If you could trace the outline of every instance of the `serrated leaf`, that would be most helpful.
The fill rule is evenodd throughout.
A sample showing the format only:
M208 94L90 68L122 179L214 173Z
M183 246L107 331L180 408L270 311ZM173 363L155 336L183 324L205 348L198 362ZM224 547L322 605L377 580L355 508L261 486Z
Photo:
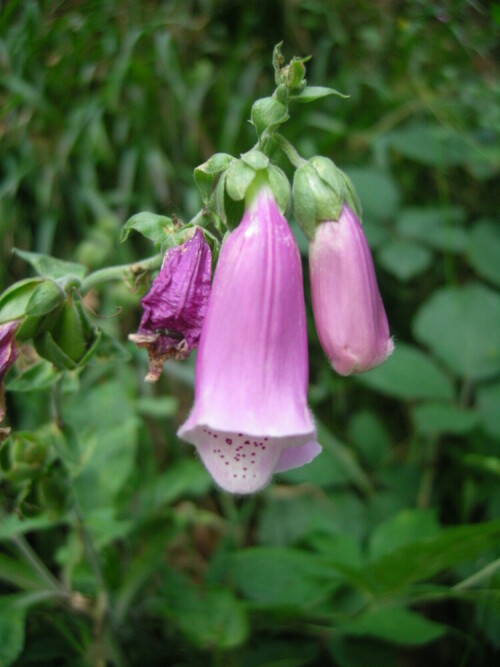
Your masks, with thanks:
M341 93L333 88L318 86L307 86L298 94L294 94L290 96L290 100L305 103L309 103L328 96L334 95L347 100L350 96Z
M31 265L41 277L51 278L55 280L65 278L74 278L81 280L86 276L88 269L84 265L74 262L70 262L39 253L23 251L16 248L12 251Z
M142 212L135 215L128 220L123 227L121 232L120 239L121 243L125 242L132 231L136 231L154 243L158 248L164 244L167 244L175 237L176 229L171 218L148 212Z

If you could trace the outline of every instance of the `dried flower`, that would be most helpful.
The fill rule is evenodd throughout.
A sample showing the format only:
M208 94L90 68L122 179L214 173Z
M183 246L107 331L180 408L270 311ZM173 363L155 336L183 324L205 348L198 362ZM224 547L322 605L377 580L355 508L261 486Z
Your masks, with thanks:
M183 244L167 250L159 274L153 282L151 289L141 302L144 310L138 332L129 336L132 341L148 350L149 370L146 381L156 382L159 378L165 361L170 358L185 359L198 344L204 318L206 313L210 291L211 267L211 251L199 227L192 238Z
M311 461L322 449L316 442L316 431L307 403L308 363L306 326L301 263L297 245L285 219L280 213L270 189L264 185L248 198L246 210L240 225L228 237L222 247L200 341L195 372L195 398L193 410L178 432L180 437L195 445L205 465L219 486L230 492L244 494L259 490L268 483L273 473L300 466Z

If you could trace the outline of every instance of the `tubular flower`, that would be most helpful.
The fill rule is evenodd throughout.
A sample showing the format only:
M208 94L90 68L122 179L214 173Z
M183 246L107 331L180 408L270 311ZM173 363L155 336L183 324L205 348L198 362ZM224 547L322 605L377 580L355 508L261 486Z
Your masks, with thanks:
M197 228L192 238L183 244L167 250L159 274L153 282L151 289L141 302L144 310L138 332L128 336L131 341L148 350L149 370L146 380L153 382L159 380L164 362L169 358L185 359L198 344L203 321L206 313L210 291L211 269L211 252L201 229Z
M378 287L371 253L360 222L348 205L344 203L338 221L319 222L309 249L310 278L314 318L320 342L334 369L341 375L347 375L368 370L383 362L392 353L394 345L390 336L388 322Z
M0 326L0 423L5 415L4 390L3 383L4 377L15 361L18 354L15 345L15 335L20 323L17 321L13 321Z
M240 225L228 237L222 247L203 328L196 362L194 407L186 422L179 429L178 435L196 447L205 465L218 485L229 492L243 494L259 490L269 482L272 474L309 463L320 451L311 414L307 405L308 358L301 262L296 242L268 187L262 185L248 204Z

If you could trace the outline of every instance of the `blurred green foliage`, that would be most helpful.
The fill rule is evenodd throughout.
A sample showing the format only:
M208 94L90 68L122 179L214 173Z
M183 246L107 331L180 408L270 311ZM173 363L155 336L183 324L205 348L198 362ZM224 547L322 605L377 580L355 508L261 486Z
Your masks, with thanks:
M254 498L235 499L217 491L190 447L176 440L175 429L190 408L194 364L168 363L159 387L144 385L145 354L111 344L137 328L140 295L120 282L90 293L84 305L108 337L88 367L64 372L26 349L7 381L8 416L14 433L0 445L0 665L152 665L304 666L477 665L494 664L500 654L500 205L500 83L498 59L499 4L458 0L429 3L422 0L276 0L249 2L222 0L57 0L6 0L0 8L0 288L33 276L30 265L38 259L12 250L49 254L72 263L75 273L131 262L152 254L152 247L136 233L120 246L120 230L130 216L144 210L188 220L201 206L192 170L218 150L238 156L256 142L249 120L252 101L273 91L270 57L274 44L283 38L285 55L309 55L308 83L335 87L350 99L329 98L297 109L283 131L305 157L323 153L349 172L363 203L365 225L397 348L382 367L354 379L335 376L318 345L308 300L310 344L310 396L324 453L309 466L278 476L268 489ZM61 307L50 275L23 284L35 316ZM306 261L307 243L296 231Z

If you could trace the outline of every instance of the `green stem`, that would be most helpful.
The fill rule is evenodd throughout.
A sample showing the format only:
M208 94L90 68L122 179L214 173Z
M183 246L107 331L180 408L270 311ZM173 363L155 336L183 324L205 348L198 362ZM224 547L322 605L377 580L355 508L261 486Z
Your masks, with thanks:
M163 256L160 254L152 257L129 264L114 266L101 269L92 273L83 280L80 290L80 294L85 294L91 289L98 286L103 283L115 280L123 280L125 272L130 272L137 273L161 267Z
M454 586L452 590L459 591L470 588L474 586L484 580L492 576L496 571L500 569L500 558L498 558L477 572Z
M300 155L293 145L282 135L277 133L272 135L272 138L277 144L282 151L287 157L293 166L297 168L307 163L307 161L303 158Z
M69 595L69 592L65 590L56 577L54 577L50 571L41 560L24 537L20 535L11 536L11 540L22 555L44 582L48 585L50 590L53 594L65 596Z

